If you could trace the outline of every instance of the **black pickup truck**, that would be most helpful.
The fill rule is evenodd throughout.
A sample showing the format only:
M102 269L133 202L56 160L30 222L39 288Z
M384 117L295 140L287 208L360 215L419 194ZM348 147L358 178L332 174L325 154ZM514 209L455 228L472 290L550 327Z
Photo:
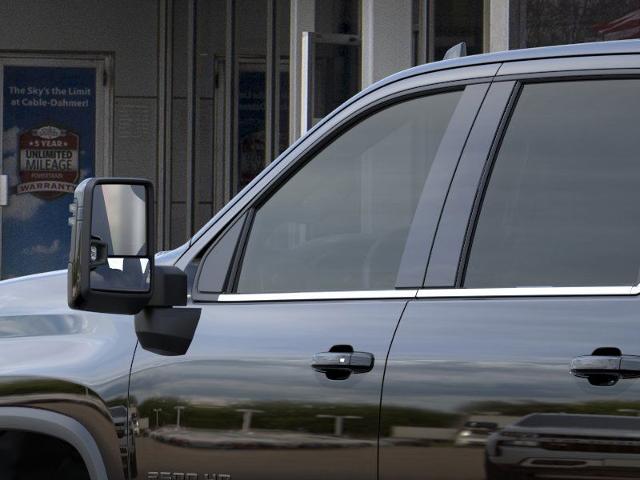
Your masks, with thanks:
M447 60L410 69L376 83L345 103L288 149L183 246L169 252L154 254L153 185L137 179L89 179L77 187L72 211L72 250L69 270L0 282L0 479L5 480L66 479L79 480L409 479L460 480L640 478L640 335L640 40L512 51Z

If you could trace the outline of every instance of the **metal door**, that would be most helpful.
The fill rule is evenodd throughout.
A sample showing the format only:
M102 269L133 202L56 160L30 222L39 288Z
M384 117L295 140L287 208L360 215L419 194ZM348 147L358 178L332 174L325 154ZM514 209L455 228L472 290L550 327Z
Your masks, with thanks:
M336 135L323 134L311 150L303 141L300 150L312 153L284 160L296 165L279 173L269 169L246 197L248 209L233 206L207 236L197 240L177 265L192 273L197 268L191 298L203 311L194 341L184 358L164 358L138 349L132 367L130 394L131 408L137 411L144 429L136 438L133 459L141 478L248 478L359 478L373 480L377 474L379 402L384 364L391 338L408 300L416 296L417 288L399 288L424 275L426 265L421 242L440 214L449 178L489 84L457 85L439 85L419 96L394 89L387 109L371 107L369 100ZM304 192L304 201L292 203L297 216L289 216L290 209L276 203L286 222L283 236L271 236L268 245L293 245L259 257L283 262L269 262L276 279L293 276L290 271L306 274L282 290L242 290L243 271L251 251L251 235L268 225L284 225L279 219L258 223L262 209L293 183L293 192ZM294 262L314 253L317 237L300 227L308 220L319 233L347 230L334 236L315 266L299 270ZM393 212L412 211L405 219L409 233L394 227L378 241L369 244L370 236L395 224L401 213L381 219L370 205L383 207L391 195L399 206ZM391 256L400 266L383 287L370 288L375 259L385 260ZM389 163L389 150L380 156L373 146L349 155L349 148L332 148L341 141L378 146L386 136L393 137L395 163ZM343 377L311 366L333 356L339 363L342 353L355 371ZM319 166L335 160L339 165L313 171L307 189L294 182L300 172L324 154ZM358 120L375 122L390 112L403 112L392 122L381 121L377 134L361 135ZM406 142L404 136L395 137L396 123L403 124L414 116L428 120L410 131L416 142ZM327 265L333 271L352 259L365 258L366 270L353 269L337 277L323 277ZM311 205L334 205L336 197L340 206L330 215L305 215ZM361 372L353 362L373 357L374 363ZM388 172L392 167L405 188L401 192ZM319 278L331 278L315 290L307 286ZM419 146L435 137L428 153ZM354 210L360 222L345 221ZM217 286L202 287L208 276ZM435 122L445 122L442 130L434 130ZM385 189L372 187L383 180ZM296 249L301 243L312 250ZM335 230L331 221L341 219ZM344 204L366 207L349 209ZM262 271L247 280L259 279Z
M472 131L447 200L430 260L424 288L405 310L389 353L382 398L380 452L380 478L457 480L633 478L640 477L640 389L634 355L640 353L638 322L640 303L637 279L619 284L560 286L507 286L492 288L464 288L470 250L479 228L476 220L487 197L484 185L491 185L491 162L512 119L506 112L516 112L523 92L521 83L506 79L493 84ZM562 71L572 65L571 59L556 63L557 74L523 76L522 81L553 88L552 82L582 82L606 80L601 72L594 72L599 61L579 59L584 71L572 78ZM615 135L603 112L594 108L593 117L599 120L602 135ZM638 74L628 70L609 73L618 82ZM584 233L576 232L576 250L587 240ZM560 139L567 134L566 123L556 127ZM614 182L613 177L599 176L588 181ZM617 251L611 245L608 259L613 263ZM517 152L525 157L528 148L523 142ZM544 121L553 124L555 116L549 114ZM540 232L539 243L551 232ZM612 152L609 160L621 155L619 150ZM563 170L556 177L571 179ZM611 193L597 198L603 203ZM528 68L525 62L512 68ZM497 272L506 265L495 264ZM528 181L524 173L518 181Z

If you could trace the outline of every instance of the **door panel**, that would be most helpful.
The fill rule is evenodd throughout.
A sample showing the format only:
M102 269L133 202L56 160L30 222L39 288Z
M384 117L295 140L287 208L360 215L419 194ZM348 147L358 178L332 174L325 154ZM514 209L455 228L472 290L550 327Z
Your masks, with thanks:
M193 300L204 300L200 322L188 354L181 359L161 358L143 351L136 354L131 377L131 401L142 423L133 458L142 478L212 478L322 479L333 478L377 480L379 410L384 364L392 336L408 299L415 297L417 284L405 290L395 288L408 262L424 273L427 261L422 252L406 252L410 234L424 234L422 246L433 240L421 230L411 231L416 211L425 212L423 202L437 206L427 212L437 218L447 192L445 187L422 194L433 165L437 175L457 163L458 157L447 152L460 151L472 122L462 114L478 110L487 86L457 87L363 110L340 136L329 135L308 157L300 157L284 179L275 179L273 189L254 198L235 249L225 247L228 236L235 238L230 227L199 264ZM341 367L326 370L326 362L334 358ZM343 363L364 372L345 374ZM461 135L446 135L457 126ZM368 371L370 355L375 359L372 370ZM439 149L444 137L448 148Z
M473 480L640 478L640 383L634 370L637 357L620 357L640 353L640 334L635 333L639 310L637 240L640 167L637 161L638 79L594 75L560 81L536 78L521 84L493 84L471 133L447 199L428 266L426 286L437 287L424 290L407 306L390 349L381 404L380 479L410 478ZM602 368L571 375L572 360L581 356L596 356L604 367L631 364L632 368L613 375ZM501 121L483 125L480 119L491 110L500 114ZM489 100L499 85L504 94L498 103ZM505 106L514 104L513 112L504 116Z
M403 317L390 352L385 380L382 409L380 466L382 479L425 479L452 480L546 478L640 478L640 428L635 419L640 413L640 380L625 379L612 386L593 386L585 379L573 377L569 372L570 361L578 356L591 354L596 348L608 346L620 348L624 354L640 354L640 337L637 326L640 310L640 301L637 297L473 299L424 299L410 302ZM489 474L485 474L485 461L489 458Z
M406 301L392 300L269 302L204 305L195 338L186 357L179 359L163 357L138 349L132 371L130 399L143 427L135 439L135 459L139 478L149 478L150 472L197 473L202 480L205 473L231 475L233 479L324 479L329 478L376 479L376 467L379 400L384 362L391 337ZM369 373L355 374L344 380L331 380L310 367L313 354L329 351L333 345L350 345L357 351L373 353L375 360L374 368Z

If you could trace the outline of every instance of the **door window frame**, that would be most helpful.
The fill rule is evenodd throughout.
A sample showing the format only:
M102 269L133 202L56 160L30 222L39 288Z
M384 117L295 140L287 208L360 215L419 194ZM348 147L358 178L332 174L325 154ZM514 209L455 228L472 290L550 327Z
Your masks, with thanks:
M640 55L619 55L602 57L581 57L566 59L545 59L537 61L505 63L496 77L478 114L479 121L474 124L446 200L423 285L417 293L417 298L457 298L557 296L627 296L640 294L640 282L634 285L606 286L471 288L463 288L464 273L475 228L482 205L482 200L490 179L490 172L496 159L501 142L517 103L518 96L523 86L530 83L631 78L640 78ZM460 211L468 213L460 216Z
M460 156L450 155L453 144L458 143L459 153L463 148L469 131L492 79L499 68L499 64L491 64L414 76L397 81L357 96L316 126L304 137L293 145L265 171L252 182L195 237L192 246L175 264L183 270L194 260L203 256L209 247L229 225L246 213L250 219L252 213L285 181L329 143L356 123L384 108L417 97L455 90L464 90L456 109L464 111L467 101L477 106L470 121L466 117L466 126L461 115L454 114L445 133L445 139L452 132L458 132L449 149L439 150L432 166L440 171L454 171ZM223 293L202 295L194 284L191 300L198 301L240 302L253 301L382 298L412 298L416 295L421 279L424 275L429 248L420 250L418 258L402 256L401 271L404 265L421 265L419 277L415 276L415 284L407 285L406 275L399 274L398 278L404 278L402 287L390 290L340 291L241 294L233 293L233 287L239 272L240 262L250 229L245 228L236 248L231 272L228 276L227 285ZM449 186L447 182L444 188L432 197L421 195L415 216L420 212L433 216L432 223L436 223ZM420 225L412 223L406 245L413 244L430 245L433 239ZM484 88L466 88L477 84L485 84ZM429 208L435 204L440 208Z

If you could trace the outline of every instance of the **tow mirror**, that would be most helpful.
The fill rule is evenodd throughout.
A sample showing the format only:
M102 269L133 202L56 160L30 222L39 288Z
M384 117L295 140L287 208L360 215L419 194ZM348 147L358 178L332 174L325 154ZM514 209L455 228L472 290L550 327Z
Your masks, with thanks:
M144 349L163 355L183 355L188 349L194 336L201 312L200 308L172 308L187 305L187 275L175 266L154 266L154 198L152 182L141 179L89 178L76 187L73 202L70 207L72 232L68 276L68 303L71 308L102 313L135 314L135 329L140 344Z
M72 228L68 278L68 303L71 308L106 313L136 314L150 302L153 293L154 253L154 198L152 182L140 179L91 178L85 180L76 188L70 210L72 215L69 221Z

